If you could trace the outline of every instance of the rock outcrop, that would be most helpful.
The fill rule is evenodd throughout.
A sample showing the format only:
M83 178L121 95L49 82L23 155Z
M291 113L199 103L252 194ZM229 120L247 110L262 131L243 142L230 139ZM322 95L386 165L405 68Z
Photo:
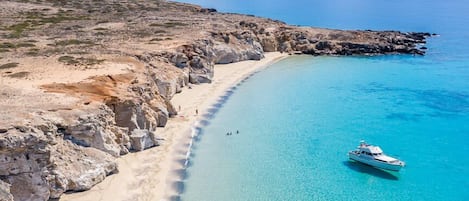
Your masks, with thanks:
M0 163L1 165L0 174L3 181L11 185L10 191L14 196L14 200L47 200L50 198L57 198L66 191L81 191L89 189L97 183L101 182L107 175L117 172L117 166L114 157L102 151L77 145L68 140L64 140L63 134L57 131L62 131L54 125L41 125L43 126L31 127L24 126L8 129L0 139Z
M251 16L223 13L193 5L166 1L34 1L5 1L0 16L0 72L3 79L15 79L0 89L0 200L46 200L59 197L66 191L83 191L102 181L107 175L119 172L115 158L133 151L140 151L160 144L156 127L163 127L177 112L171 101L174 95L182 91L189 84L211 83L214 73L214 65L230 63L246 60L261 60L266 52L276 51L314 55L359 55L404 54L425 55L425 48L416 47L424 43L429 33L405 33L394 31L347 31L291 26L279 21ZM87 71L88 77L77 79L72 72L66 81L56 82L51 75L48 82L35 78L51 74L59 76L68 71ZM39 70L53 64L62 69L56 73L52 70L44 72ZM34 90L28 91L22 86L33 86ZM30 61L29 66L22 61Z
M0 180L0 200L5 201L13 201L13 196L10 192L10 184L4 182Z

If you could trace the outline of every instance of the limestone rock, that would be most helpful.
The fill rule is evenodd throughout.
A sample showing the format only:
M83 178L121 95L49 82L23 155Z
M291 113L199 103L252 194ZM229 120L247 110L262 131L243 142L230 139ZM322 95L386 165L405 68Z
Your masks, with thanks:
M112 131L106 130L101 126L100 126L98 122L89 122L85 123L80 123L76 125L70 126L67 130L65 138L70 140L79 145L86 147L93 147L99 149L108 153L114 156L119 156L121 151L120 148L121 148L116 142L116 137Z
M64 140L62 133L57 132L58 128L51 124L38 126L42 129L24 126L20 129L9 129L7 133L0 135L0 174L1 179L11 185L10 190L15 200L47 200L50 198L57 198L63 193L67 191L79 191L88 189L97 183L103 180L106 175L113 173L117 171L117 165L114 157L95 148L85 148L72 143L72 141Z
M55 168L49 171L52 174L47 174L47 179L50 184L50 198L57 198L66 191L82 191L87 190L103 180L108 174L118 173L116 159L108 154L93 148L84 148L74 144L69 141L62 141L64 142L57 145L52 153L51 163Z
M0 200L3 201L13 201L13 197L11 193L10 192L10 184L6 183L1 180L0 181Z
M217 64L226 64L236 62L240 60L241 59L241 55L236 52L240 50L235 50L235 48L231 46L229 46L225 44L219 44L215 46L214 47L214 52L216 56L216 60L214 62Z
M14 197L14 200L28 201L47 200L50 198L50 192L48 184L44 174L40 172L26 172L21 174L12 175L7 177L6 181L11 184L11 193Z
M278 50L278 44L276 40L273 36L265 36L261 38L260 43L263 48L263 51L266 52L274 52Z
M176 67L183 68L188 66L188 62L189 60L187 56L185 54L181 53L175 53L172 57L171 55L170 61L175 64Z
M132 145L132 149L137 151L141 151L148 148L159 145L158 144L158 142L154 133L150 131L141 129L137 129L133 130L131 135L130 136Z

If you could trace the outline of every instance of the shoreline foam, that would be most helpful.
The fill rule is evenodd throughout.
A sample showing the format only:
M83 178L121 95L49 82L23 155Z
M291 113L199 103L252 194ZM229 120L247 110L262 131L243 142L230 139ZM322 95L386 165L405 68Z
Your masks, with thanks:
M130 153L117 159L119 166L119 173L108 177L88 191L63 195L60 200L99 200L103 201L126 200L171 200L178 199L179 195L183 192L186 169L190 156L191 147L201 128L221 106L213 108L213 104L223 104L226 100L226 96L231 94L236 85L262 69L288 56L288 54L282 54L278 52L265 53L265 58L259 61L244 61L236 63L215 66L215 72L212 84L191 85L191 89L185 89L180 93L175 95L171 101L176 108L181 108L177 117L172 118L165 127L156 129L157 135L163 139L160 146L140 152ZM198 109L198 115L195 114Z

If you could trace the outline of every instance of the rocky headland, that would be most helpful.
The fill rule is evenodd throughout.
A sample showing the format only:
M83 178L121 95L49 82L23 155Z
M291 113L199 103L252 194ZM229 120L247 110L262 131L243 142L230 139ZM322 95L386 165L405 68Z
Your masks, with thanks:
M45 200L58 198L65 192L84 191L104 180L106 176L119 173L116 158L131 152L137 152L165 143L156 129L165 126L178 112L170 99L190 85L212 82L215 64L225 64L247 60L261 60L266 52L283 52L314 55L363 55L402 54L425 55L423 44L429 33L404 33L396 31L349 31L292 26L276 20L244 15L223 13L193 5L166 1L135 1L131 0L115 1L61 1L20 0L16 1L3 1L0 10L0 200Z

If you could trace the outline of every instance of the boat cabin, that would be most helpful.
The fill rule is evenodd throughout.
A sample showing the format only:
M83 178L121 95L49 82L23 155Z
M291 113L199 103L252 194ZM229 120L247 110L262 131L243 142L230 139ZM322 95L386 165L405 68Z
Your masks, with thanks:
M378 156L383 154L383 152L380 147L376 146L369 145L363 142L362 142L358 148L359 148L358 153L360 154L372 156Z

